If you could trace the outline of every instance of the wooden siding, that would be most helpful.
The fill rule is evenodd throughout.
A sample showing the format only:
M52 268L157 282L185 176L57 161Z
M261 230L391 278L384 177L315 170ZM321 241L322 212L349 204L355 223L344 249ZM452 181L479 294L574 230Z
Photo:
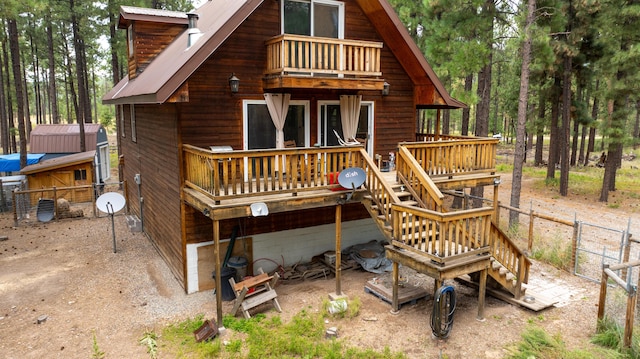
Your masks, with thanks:
M70 187L90 185L94 184L94 172L93 159L91 161L59 168L33 173L27 175L28 183L28 188L31 190L44 188L63 187ZM57 194L57 198L64 198L71 202L82 202L90 200L93 192L91 188L83 188L70 191L64 190L60 190ZM86 180L75 180L75 170L84 170L86 174ZM32 203L37 203L38 197L44 197L41 192L31 194Z
M141 195L143 199L142 219L145 231L178 279L184 278L184 258L181 229L180 186L180 170L178 150L178 138L176 120L176 110L174 105L135 105L137 143L131 140L130 113L129 106L125 106L125 129L127 137L120 139L124 156L123 177L128 183L126 197L132 211L140 217L141 215L137 186L134 180L136 173L141 175Z
M130 56L128 65L129 75L131 79L135 78L137 74L141 73L152 60L168 45L174 40L176 36L186 29L186 25L181 25L140 21L136 21L133 25L134 56Z
M129 105L124 107L126 137L120 138L124 157L123 178L129 182L127 198L133 212L140 215L137 186L133 180L135 174L141 173L142 183L144 229L185 288L185 247L187 243L196 243L211 240L213 231L210 219L192 208L182 207L180 199L181 171L178 146L183 143L205 148L226 145L238 150L243 148L243 100L264 100L263 79L266 67L266 41L280 34L279 1L265 1L189 79L181 88L188 89L188 102L158 105L135 105L137 142L132 142ZM387 156L389 152L396 151L398 142L414 140L415 134L415 109L413 85L409 77L387 46L383 46L381 53L381 69L384 79L392 85L389 96L382 96L379 91L361 91L363 101L374 101L374 152ZM270 215L265 218L245 218L244 236L331 223L335 221L334 207ZM345 38L357 40L380 42L381 38L354 0L345 1L346 15ZM291 91L293 100L310 100L310 143L317 143L318 101L338 101L341 94L357 93L352 91L302 89ZM139 64L147 63L161 47L157 43L143 53L139 47L143 41L141 36L149 36L147 43L159 41L155 36L170 38L158 28L141 29L138 21L136 27L136 53L146 58L136 58ZM370 216L362 205L346 206L342 216L345 221L366 218ZM234 73L240 80L240 92L233 95L229 90L228 79ZM221 236L227 238L238 221L221 222Z
M227 145L237 150L242 149L242 101L248 99L263 100L262 80L267 60L265 42L280 33L280 15L278 2L265 2L255 13L250 16L189 80L189 103L181 105L181 124L182 142L205 148L212 145ZM416 116L412 82L388 47L383 46L381 53L381 69L385 80L392 85L389 96L383 96L377 91L362 91L363 101L374 101L374 152L387 156L389 152L396 151L398 141L414 141ZM354 1L345 1L346 19L345 38L378 42L382 40L365 15ZM337 101L342 91L305 89L291 91L293 100L311 100L310 123L310 140L312 144L317 142L317 101ZM232 94L229 90L228 79L233 72L240 80L240 93Z

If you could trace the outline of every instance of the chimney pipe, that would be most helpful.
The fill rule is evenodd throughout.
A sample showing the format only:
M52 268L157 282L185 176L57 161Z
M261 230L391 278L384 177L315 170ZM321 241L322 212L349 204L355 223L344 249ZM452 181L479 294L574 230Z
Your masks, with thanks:
M199 15L195 13L187 13L188 21L188 44L187 48L189 48L202 36L202 32L197 28L197 21L199 17Z

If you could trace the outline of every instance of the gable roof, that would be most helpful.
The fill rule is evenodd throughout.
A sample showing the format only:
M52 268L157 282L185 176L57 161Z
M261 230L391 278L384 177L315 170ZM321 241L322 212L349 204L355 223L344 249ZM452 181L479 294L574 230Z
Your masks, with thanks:
M134 79L124 78L102 98L104 104L163 103L168 100L200 65L205 62L242 23L262 4L264 0L218 0L209 1L193 12L199 16L197 27L203 34L191 47L187 47L189 31L185 30L150 63L143 72ZM443 103L425 104L418 102L419 107L461 108L467 106L450 96L428 63L387 0L355 0L382 37L410 77L416 87L416 92L429 91L433 85ZM144 13L145 19L162 18L164 13ZM135 12L131 7L120 8L124 11ZM127 18L134 19L135 15L129 14ZM136 14L140 13L144 10L135 10Z
M30 138L29 149L31 153L75 153L80 152L80 129L78 124L40 124L33 129L30 134ZM96 149L98 138L98 132L103 128L101 124L84 123L85 141L85 145L87 149Z

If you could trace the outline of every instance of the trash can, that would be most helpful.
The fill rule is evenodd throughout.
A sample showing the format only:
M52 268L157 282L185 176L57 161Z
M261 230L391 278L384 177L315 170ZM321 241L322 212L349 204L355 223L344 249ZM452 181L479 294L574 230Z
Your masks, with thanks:
M244 280L244 278L247 274L247 258L238 256L239 257L231 257L228 259L227 266L235 269L236 270L236 274L235 278L237 282Z
M221 271L221 295L223 301L231 301L235 299L235 294L230 284L229 279L235 276L236 272L235 268L229 267L223 267ZM215 270L212 274L212 278L216 281L216 273Z

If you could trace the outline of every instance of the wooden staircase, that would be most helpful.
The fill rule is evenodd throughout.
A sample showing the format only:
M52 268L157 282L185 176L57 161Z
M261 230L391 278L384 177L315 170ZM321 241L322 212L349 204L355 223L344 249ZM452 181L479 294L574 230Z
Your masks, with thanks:
M451 212L443 208L444 196L416 159L401 144L398 151L397 173L384 173L363 153L363 165L368 177L364 184L369 192L362 201L381 231L392 245L428 257L433 265L443 265L467 259L473 256L490 255L488 274L490 278L489 285L505 290L518 299L523 296L528 279L531 262L526 256L496 225L492 219L494 212L491 207ZM471 274L472 280L477 279L477 275Z

